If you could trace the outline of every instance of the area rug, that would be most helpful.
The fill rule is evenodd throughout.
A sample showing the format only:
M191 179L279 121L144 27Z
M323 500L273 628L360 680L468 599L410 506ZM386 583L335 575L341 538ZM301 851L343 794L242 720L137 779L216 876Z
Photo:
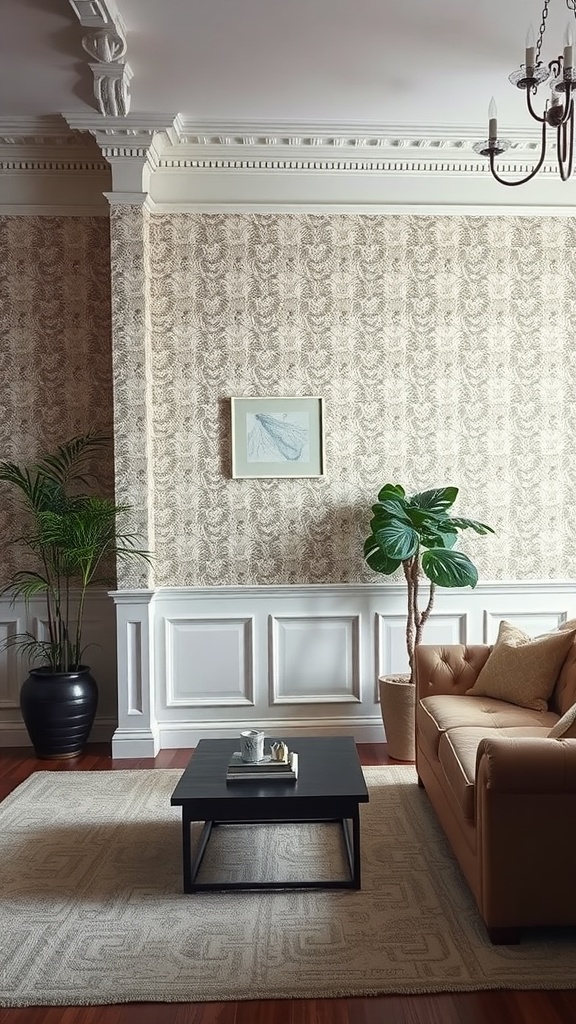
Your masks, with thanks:
M499 989L576 988L576 930L550 930L526 933L520 946L491 947L472 899L411 766L365 768L371 802L361 807L363 890L274 891L182 894L180 810L168 804L180 771L36 772L0 805L0 1006L107 1004L135 1001L181 1002L325 997ZM206 874L232 878L253 871L257 877L302 877L322 871L335 877L342 868L342 843L337 825L268 825L218 828L208 848Z

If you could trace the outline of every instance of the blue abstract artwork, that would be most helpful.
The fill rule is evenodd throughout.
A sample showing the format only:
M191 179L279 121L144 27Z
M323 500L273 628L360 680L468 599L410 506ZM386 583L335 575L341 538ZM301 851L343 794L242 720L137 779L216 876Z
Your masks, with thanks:
M246 414L246 455L248 463L281 463L285 462L306 463L310 462L310 427L309 414L305 412L286 412L278 414L264 412Z

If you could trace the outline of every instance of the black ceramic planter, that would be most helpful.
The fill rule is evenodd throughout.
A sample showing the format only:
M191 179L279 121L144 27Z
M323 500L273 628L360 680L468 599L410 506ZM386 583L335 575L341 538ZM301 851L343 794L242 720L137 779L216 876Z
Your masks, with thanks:
M87 667L81 667L78 671L57 673L45 667L32 669L22 686L20 694L20 705L24 721L37 756L43 758L67 758L77 756L86 744L94 719L98 701L98 687Z

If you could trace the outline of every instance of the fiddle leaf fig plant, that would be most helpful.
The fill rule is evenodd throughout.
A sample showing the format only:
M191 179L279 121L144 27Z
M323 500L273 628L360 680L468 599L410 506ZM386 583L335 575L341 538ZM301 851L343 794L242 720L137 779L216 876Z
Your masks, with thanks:
M10 635L1 643L3 647L14 647L31 662L44 664L53 672L70 672L80 669L84 650L82 637L86 596L89 586L114 585L113 562L115 558L151 561L149 553L138 548L135 535L130 530L130 506L115 503L113 499L83 492L90 478L90 462L98 451L110 445L110 438L103 433L91 431L64 443L32 465L22 466L7 462L0 463L0 481L11 485L19 495L22 512L22 534L12 541L28 554L31 567L16 571L1 593L10 592L13 601L21 599L28 605L33 598L42 598L45 606L46 638L40 639L29 632Z
M364 559L375 572L390 576L402 566L407 588L406 644L412 682L415 647L421 642L424 626L432 611L436 587L475 587L478 580L477 569L467 555L455 549L460 531L470 529L482 536L494 532L491 527L475 520L453 516L450 511L458 494L458 487L445 487L423 491L408 497L403 487L397 484L386 484L379 492L370 524L371 533L364 543ZM428 600L424 608L420 609L420 583L423 576L429 580Z

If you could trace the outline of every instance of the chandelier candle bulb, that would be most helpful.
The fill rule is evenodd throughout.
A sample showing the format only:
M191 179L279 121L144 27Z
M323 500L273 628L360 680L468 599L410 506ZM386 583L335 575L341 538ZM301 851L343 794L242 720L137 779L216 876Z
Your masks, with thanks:
M497 140L497 110L494 98L492 98L489 105L488 111L489 125L489 129L488 133L489 137L489 142L492 143Z
M525 61L526 69L532 70L535 65L535 40L533 26L530 24L526 37Z
M524 93L528 115L540 125L540 151L523 176L505 177L499 171L496 159L513 145L509 139L499 137L495 102L492 98L488 111L489 125L488 139L473 143L473 150L488 159L490 172L495 180L504 186L520 186L532 180L542 170L551 171L551 147L547 148L548 132L555 135L555 153L557 169L562 181L568 181L576 168L576 110L573 99L576 91L576 68L574 62L574 23L570 17L565 33L563 49L556 50L557 56L546 63L541 57L551 0L544 0L540 24L535 38L533 26L529 26L525 42L525 63L508 76L510 83ZM548 81L552 92L550 99L544 97L543 112L539 113L536 97L540 86ZM576 0L565 0L565 5L572 14L576 13Z
M573 68L573 38L571 26L569 24L566 29L564 51L564 72Z

